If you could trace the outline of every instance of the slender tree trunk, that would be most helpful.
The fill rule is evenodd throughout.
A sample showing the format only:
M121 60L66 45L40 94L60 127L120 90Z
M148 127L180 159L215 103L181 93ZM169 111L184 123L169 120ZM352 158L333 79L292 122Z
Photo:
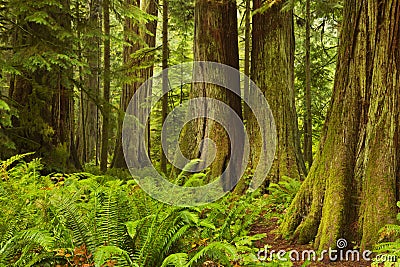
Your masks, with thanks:
M306 32L305 45L306 51L305 64L306 68L305 73L306 78L305 99L305 104L306 108L304 124L304 158L310 167L313 159L312 146L313 146L312 139L312 120L311 97L311 70L310 51L311 17L310 4L311 0L306 0Z
M245 11L245 51L244 74L248 77L250 77L250 56L251 35L251 0L244 0L246 1L245 6L246 4ZM250 88L249 85L249 81L245 78L244 85L244 99L248 99L249 92ZM249 112L250 112L247 105L244 105L243 113L243 117L247 120L249 116Z
M84 76L82 84L84 88L81 92L80 101L80 113L78 127L77 143L79 158L84 162L88 162L95 159L97 149L96 144L98 136L97 129L97 117L98 109L96 101L99 95L99 67L98 65L100 60L99 53L99 39L96 35L86 39L87 44L83 52L89 67L90 73ZM85 32L91 35L95 32L100 31L99 22L100 5L98 0L92 0L90 3L90 9L88 23Z
M78 132L76 140L76 146L79 159L84 163L88 162L87 161L86 153L87 149L86 144L86 130L85 126L86 122L86 111L84 95L84 90L80 88L79 104L78 127ZM82 47L80 40L82 39L81 31L80 26L81 28L81 16L79 10L80 10L80 6L79 2L76 2L75 5L77 25L76 27L77 29L78 45L78 57L81 62L83 58ZM83 86L83 67L79 65L78 69L79 79L80 86Z
M56 71L58 79L57 89L53 95L55 100L52 113L58 115L56 121L53 120L52 126L56 133L54 144L56 146L60 145L65 146L69 155L68 162L65 164L67 168L75 168L81 171L82 167L78 157L74 140L75 135L74 126L75 128L74 111L73 86L71 82L73 78L73 68L68 68L56 67L57 71ZM72 26L70 18L68 15L70 12L70 4L69 0L61 1L64 11L59 10L62 15L55 13L54 15L61 26L66 30L71 31ZM72 41L67 39L64 43L64 49L72 50ZM52 77L50 75L46 84L51 84Z
M165 72L164 74L162 84L163 82L163 92L167 92L169 87L168 70L166 70L168 67L169 52L168 39L168 0L163 0L163 44L162 63L162 67ZM162 99L162 124L164 124L168 114L168 94L165 94ZM163 148L161 148L161 171L167 174L167 159Z
M244 74L250 78L251 54L250 55L251 41L252 38L251 33L251 18L252 14L251 5L251 0L246 0L245 23L245 51ZM239 195L244 194L248 187L248 183L247 179L240 179L234 190L234 193ZM243 104L243 118L248 122L252 115L251 111L247 104ZM244 79L244 99L249 99L250 95L250 84L248 79ZM247 172L249 172L250 169L248 167ZM247 176L250 173L246 173ZM246 125L249 127L249 124Z
M294 82L294 46L293 15L293 11L281 11L285 1L279 1L271 6L269 9L262 13L256 13L253 17L252 48L251 71L251 78L263 92L269 104L275 119L277 134L277 145L275 158L267 179L272 182L277 182L283 176L288 176L294 178L301 179L305 173L305 166L302 153L301 153L295 105ZM248 126L250 134L251 156L251 163L255 166L258 164L260 136L254 116L250 116L248 120ZM262 0L254 0L253 5L254 11L262 6Z
M127 168L122 147L122 131L121 133L123 118L126 110L133 95L143 83L153 75L153 66L154 54L152 53L132 59L131 55L146 47L155 48L157 21L151 21L146 24L146 30L140 29L138 25L134 25L133 21L129 18L126 18L124 30L126 34L125 40L131 45L124 47L124 63L127 69L127 76L132 78L132 80L123 85L120 107L121 109L121 113L119 117L118 136L113 158L112 167L117 168ZM142 2L135 0L133 3L131 0L127 0L125 5L135 5L139 7L145 12L152 15L157 16L157 10L158 0L142 0ZM137 162L141 162L140 158L149 152L138 150L130 154L135 155L136 159L131 159ZM133 34L143 39L144 43L134 42L130 36ZM149 88L142 97L141 95L141 99L145 99L151 95L151 88ZM146 133L148 141L150 132L149 130L150 124L148 124L148 129ZM139 144L136 148L140 148Z
M347 238L349 244L354 241L363 248L369 248L379 239L378 230L387 223L394 223L396 219L396 200L400 199L397 186L399 177L399 142L400 56L398 47L400 43L399 28L400 0L346 0L344 4L344 12L333 96L318 153L309 174L288 210L285 220L281 228L283 234L296 239L303 244L313 240L316 248L325 249L329 246L334 247L337 238Z
M103 5L104 33L105 33L104 48L104 74L103 103L103 114L102 137L101 155L100 166L100 170L104 173L107 169L108 158L109 140L109 132L110 110L110 52L111 54L110 47L110 0L104 0Z
M88 161L93 160L95 156L96 150L96 144L98 137L97 131L96 122L98 118L98 107L94 100L99 94L99 67L100 61L99 52L100 48L99 46L100 42L99 37L94 36L90 43L94 46L88 52L88 63L90 71L90 74L87 79L87 85L86 87L88 91L87 96L88 100L87 104L86 121L86 129L85 131L87 135L86 140L87 144L86 145L87 149L86 153L86 157ZM100 28L99 23L100 5L98 0L92 0L90 14L90 24L97 32Z
M117 142L115 148L113 160L112 165L113 168L127 168L122 147L122 125L125 113L125 112L134 93L136 84L135 81L131 81L124 84L120 101L120 113L118 123L118 129ZM131 55L140 49L139 43L134 43L130 37L132 35L139 36L139 30L138 26L134 24L130 18L125 18L125 22L124 29L125 41L130 44L123 47L123 56L125 68L127 69L126 72L127 77L133 77L138 76L136 71L133 69L138 62L137 62L131 58ZM128 8L131 5L138 7L141 5L139 0L131 1L133 0L126 0L125 4Z

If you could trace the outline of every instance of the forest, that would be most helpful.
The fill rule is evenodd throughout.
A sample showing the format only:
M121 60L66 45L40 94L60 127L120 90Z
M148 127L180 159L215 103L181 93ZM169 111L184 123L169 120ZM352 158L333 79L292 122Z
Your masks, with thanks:
M133 266L137 267L302 266L400 266L400 0L0 0L0 266Z

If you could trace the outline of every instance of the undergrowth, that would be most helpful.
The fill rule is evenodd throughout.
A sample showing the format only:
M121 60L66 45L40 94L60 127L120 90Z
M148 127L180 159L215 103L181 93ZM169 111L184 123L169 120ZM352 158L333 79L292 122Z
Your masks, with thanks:
M133 180L115 178L114 174L101 175L87 172L68 174L53 173L46 176L39 175L43 167L39 158L27 162L23 160L28 154L16 156L0 163L0 266L147 266L151 267L164 266L201 266L206 263L216 266L261 266L254 243L263 238L265 234L250 235L250 228L260 218L260 214L273 204L280 205L292 197L294 189L289 186L282 187L271 185L271 198L266 199L257 192L247 194L240 197L228 195L216 202L198 207L176 207L161 203L153 199L143 192ZM186 179L185 183L191 186L202 184L199 175ZM277 266L272 263L263 263L263 266Z

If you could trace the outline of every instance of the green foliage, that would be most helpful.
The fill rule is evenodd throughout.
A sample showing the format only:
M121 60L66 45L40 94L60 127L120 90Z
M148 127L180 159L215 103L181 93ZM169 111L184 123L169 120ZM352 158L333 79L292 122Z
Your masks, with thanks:
M50 231L43 227L47 219L44 210L46 206L47 190L43 190L45 187L50 186L51 182L47 177L41 177L38 172L43 167L39 159L35 159L27 163L22 161L23 158L33 154L29 154L17 155L0 163L0 203L1 207L0 212L0 265L8 266L12 263L13 266L30 266L45 257L54 245L55 240Z
M265 208L263 199L254 199L255 195L245 195L234 201L230 194L218 202L195 208L175 207L160 203L152 199L140 189L132 180L122 181L109 176L102 176L86 173L40 175L43 166L37 158L27 163L22 160L32 154L15 156L0 163L0 186L0 266L53 266L57 264L71 266L79 266L83 264L87 266L180 266L199 266L204 262L208 261L225 266L256 262L254 242L263 238L263 234L249 236L250 227L259 218L258 214Z
M103 266L108 264L112 264L112 266L137 266L139 265L133 263L128 254L127 251L115 246L99 246L96 250L94 257L94 260L95 266Z
M165 258L161 266L162 267L171 266L182 267L187 265L187 263L188 257L186 253L175 253L177 254L172 254Z
M301 185L301 183L299 180L295 179L285 176L283 176L277 185L276 183L271 183L268 188L269 193L270 191L270 197L269 195L270 201L271 201L275 204L283 204L286 209L290 204L299 190Z
M311 72L311 100L313 135L313 151L316 151L318 143L330 102L332 91L336 65L340 20L342 16L341 1L335 0L325 0L323 1L311 1L311 31L310 50ZM299 127L302 140L304 137L304 119L306 110L305 101L306 75L305 57L306 53L305 41L306 31L306 15L304 2L293 0L288 1L287 6L293 8L294 14L295 37L296 41L295 62L295 78L296 100L296 107L298 115Z
M391 259L398 260L394 262L388 261L384 262L385 266L395 266L395 262L400 263L400 226L396 224L388 224L383 227L380 231L380 238L381 242L376 245L374 251L380 255L386 256ZM372 266L379 266L380 262L374 262ZM397 218L400 222L400 212L397 216ZM397 205L400 209L400 200Z
M11 150L15 149L15 145L7 135L6 132L6 128L12 127L11 126L11 114L12 114L11 110L9 106L4 100L0 99L0 152L0 158L1 158L5 155L2 155L4 150Z

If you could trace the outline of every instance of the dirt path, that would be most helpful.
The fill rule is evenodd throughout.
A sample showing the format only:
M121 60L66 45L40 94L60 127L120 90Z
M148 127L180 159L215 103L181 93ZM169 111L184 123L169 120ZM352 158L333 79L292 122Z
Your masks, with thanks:
M272 250L278 251L281 250L288 252L292 250L298 251L300 255L299 261L294 261L292 266L298 267L303 265L304 261L301 261L303 251L312 250L311 245L301 245L294 243L288 241L279 237L276 233L278 227L277 223L277 219L273 219L269 222L264 222L260 224L255 225L252 227L251 234L267 233L267 235L265 238L257 242L255 245L263 251L264 245L269 245L268 255ZM365 267L370 266L371 263L363 260L361 261L341 261L333 262L329 260L329 257L325 257L325 260L312 262L308 266L317 266L358 267ZM264 257L263 253L259 254Z

